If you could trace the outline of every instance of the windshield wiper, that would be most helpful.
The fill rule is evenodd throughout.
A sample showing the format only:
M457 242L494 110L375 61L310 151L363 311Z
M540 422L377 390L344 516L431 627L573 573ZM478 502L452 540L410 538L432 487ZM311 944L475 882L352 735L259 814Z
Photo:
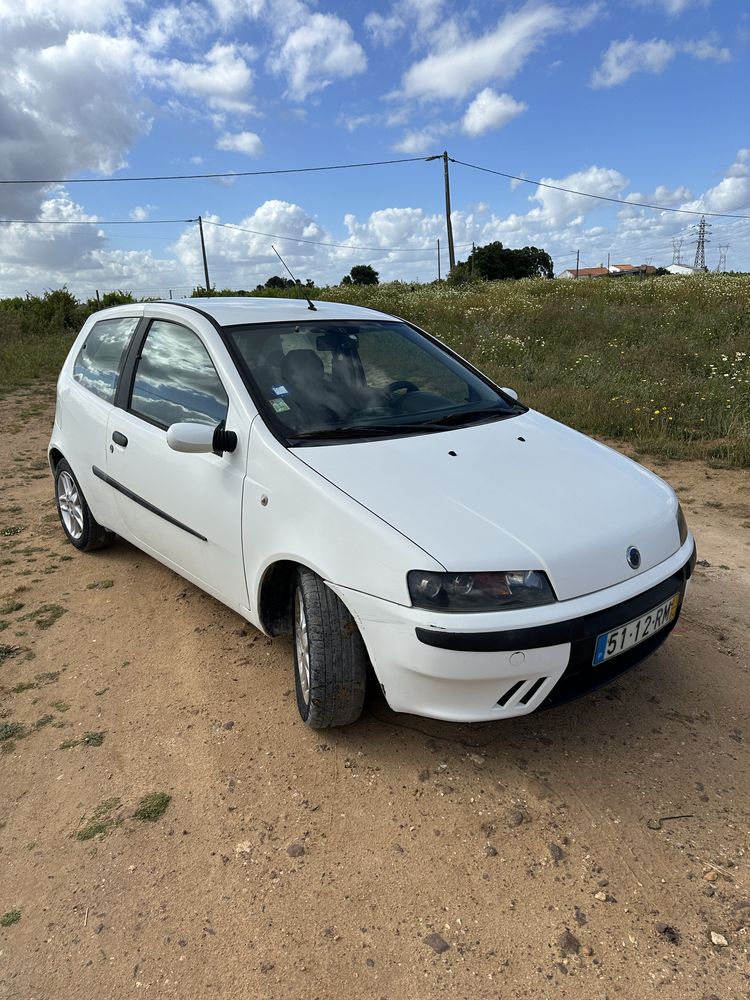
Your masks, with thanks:
M335 438L360 438L390 436L394 436L400 433L426 432L444 430L444 426L428 422L422 423L394 424L348 425L304 431L288 435L291 442Z
M396 436L400 434L425 433L444 431L451 427L473 422L483 419L500 419L517 415L524 407L510 410L484 409L451 413L435 419L426 421L394 424L351 424L328 428L320 428L288 435L291 442L301 441L335 439L352 439L374 437Z
M428 426L436 426L459 425L465 422L473 422L482 419L491 419L511 417L525 411L525 407L519 405L511 409L494 409L496 408L458 411L449 413L428 422Z

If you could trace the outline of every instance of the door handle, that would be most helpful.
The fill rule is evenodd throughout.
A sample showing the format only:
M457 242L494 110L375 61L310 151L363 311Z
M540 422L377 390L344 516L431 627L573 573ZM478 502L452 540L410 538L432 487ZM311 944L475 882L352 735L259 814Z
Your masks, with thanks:
M114 431L112 435L112 440L118 445L122 447L126 447L128 443L128 438L124 435L118 431Z

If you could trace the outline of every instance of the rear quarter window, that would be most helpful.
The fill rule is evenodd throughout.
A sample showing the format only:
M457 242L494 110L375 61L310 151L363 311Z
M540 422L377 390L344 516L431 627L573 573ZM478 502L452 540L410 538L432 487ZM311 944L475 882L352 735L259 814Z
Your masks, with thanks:
M94 324L76 358L73 369L73 378L85 388L109 402L113 402L125 354L132 335L138 323L138 318L122 318L102 320Z

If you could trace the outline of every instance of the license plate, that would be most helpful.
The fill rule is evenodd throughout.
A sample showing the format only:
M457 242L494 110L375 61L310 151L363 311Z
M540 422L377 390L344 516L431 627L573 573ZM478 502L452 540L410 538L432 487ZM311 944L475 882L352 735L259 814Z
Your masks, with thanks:
M593 665L599 664L633 647L651 636L671 622L675 617L679 604L679 594L675 594L660 605L643 615L607 633L597 636Z

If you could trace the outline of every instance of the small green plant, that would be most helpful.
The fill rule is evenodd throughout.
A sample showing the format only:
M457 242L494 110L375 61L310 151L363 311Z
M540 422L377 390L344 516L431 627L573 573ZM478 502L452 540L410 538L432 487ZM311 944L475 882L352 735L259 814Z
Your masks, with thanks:
M41 606L35 611L23 616L21 620L28 620L33 622L41 629L48 629L68 610L56 604L46 604Z
M56 682L60 675L60 671L54 671L52 672L43 672L36 675L34 679L40 684L50 684Z
M98 747L102 745L104 741L105 733L104 731L89 731L84 733L80 741L83 745L91 747Z
M70 749L81 745L89 747L98 747L102 745L104 741L105 735L105 731L87 731L78 739L72 738L67 740L60 744L59 749L64 750Z
M76 833L76 837L80 842L92 839L97 836L103 836L115 827L121 825L123 818L111 815L115 810L119 808L121 800L117 796L104 800L95 808L88 823Z
M18 908L7 912L0 916L0 926L4 927L8 927L20 921L21 917L21 912Z
M20 647L8 644L0 644L0 664L4 663L5 661L18 655L21 650Z
M10 740L0 743L0 753L9 754L13 753L16 748L16 744L13 740Z
M20 534L23 528L19 526L10 526L0 529L0 536L8 537L13 536Z
M23 724L18 722L2 722L0 725L0 742L22 737L25 733L25 728Z
M62 700L58 700L49 702L50 707L54 708L57 712L67 712L70 708L69 704Z
M110 579L105 580L93 582L87 585L87 589L108 589L114 586L114 581Z
M165 812L171 800L171 796L162 792L151 793L143 797L133 815L136 819L149 822L154 822L161 818Z
M14 600L10 600L0 606L0 614L11 614L20 610L24 607L24 603Z
M38 719L34 724L34 729L40 729L45 727L55 720L53 714L45 714Z
M28 690L36 689L37 686L35 682L31 681L25 682L20 682L10 689L11 693L18 694Z

